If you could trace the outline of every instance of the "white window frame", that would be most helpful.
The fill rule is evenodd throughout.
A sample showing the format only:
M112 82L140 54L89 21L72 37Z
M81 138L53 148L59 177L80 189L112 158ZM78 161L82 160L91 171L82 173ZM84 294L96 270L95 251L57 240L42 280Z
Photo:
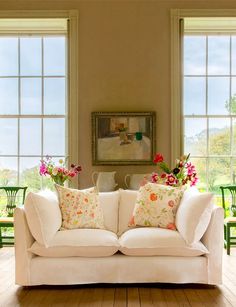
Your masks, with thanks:
M67 61L68 65L67 78L67 118L68 122L66 122L67 130L67 135L65 135L66 142L66 154L68 158L68 164L74 163L78 163L78 105L78 10L20 10L4 11L0 11L0 18L46 18L50 19L57 18L66 18L68 21L68 50ZM73 181L72 186L78 186L78 179Z
M184 139L182 122L183 122L182 90L182 68L183 62L181 48L181 42L182 36L180 24L181 19L189 17L236 17L236 9L221 9L223 10L215 9L172 9L171 12L171 161L175 161L176 157L183 155L183 145Z

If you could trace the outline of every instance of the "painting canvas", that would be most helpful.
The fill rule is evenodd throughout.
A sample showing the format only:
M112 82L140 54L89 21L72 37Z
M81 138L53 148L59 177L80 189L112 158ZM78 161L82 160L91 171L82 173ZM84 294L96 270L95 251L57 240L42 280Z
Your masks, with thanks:
M119 113L115 112L92 112L92 136L93 140L92 145L93 165L106 165L144 164L153 164L153 159L155 147L155 112L123 112Z

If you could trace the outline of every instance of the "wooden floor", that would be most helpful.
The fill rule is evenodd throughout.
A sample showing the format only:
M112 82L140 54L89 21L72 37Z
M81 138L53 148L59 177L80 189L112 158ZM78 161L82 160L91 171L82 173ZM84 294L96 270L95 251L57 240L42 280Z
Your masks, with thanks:
M14 248L10 247L5 247L0 250L0 307L31 306L35 307L40 306L68 306L72 307L77 306L88 306L92 307L108 306L149 307L154 306L167 307L184 306L182 307L193 306L210 306L236 306L236 248L232 248L231 256L227 256L224 251L223 278L223 285L214 287L199 285L177 285L165 284L119 285L113 285L73 286L22 287L14 285Z

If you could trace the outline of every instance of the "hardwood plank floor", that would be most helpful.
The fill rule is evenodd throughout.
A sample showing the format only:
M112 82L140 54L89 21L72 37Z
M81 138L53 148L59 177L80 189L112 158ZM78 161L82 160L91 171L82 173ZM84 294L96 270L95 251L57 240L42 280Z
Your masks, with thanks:
M231 256L227 256L224 250L223 265L223 285L215 287L200 285L148 284L116 285L93 285L71 286L64 286L21 287L14 284L14 247L5 247L0 249L0 307L14 307L18 306L29 307L37 307L41 306L50 307L76 307L80 306L85 307L140 307L212 307L236 307L236 248L232 248L231 252Z

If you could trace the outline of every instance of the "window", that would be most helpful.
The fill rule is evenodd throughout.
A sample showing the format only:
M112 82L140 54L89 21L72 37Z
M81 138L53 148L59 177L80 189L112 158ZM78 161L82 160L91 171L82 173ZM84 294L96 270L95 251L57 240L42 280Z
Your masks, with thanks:
M76 14L72 11L72 17L61 18L31 19L0 18L0 145L0 185L12 185L19 184L28 186L30 190L38 190L42 187L51 187L52 185L49 179L43 178L38 175L39 160L48 155L56 159L68 157L70 162L75 156L75 151L71 145L70 139L77 141L77 132L72 132L76 126L77 107L76 91L70 91L77 81L75 57L76 53L77 31L74 27L77 23ZM67 29L68 19L71 22L68 27L75 29L69 35ZM43 15L43 12L35 12L33 16ZM58 15L67 15L69 12L62 12ZM70 70L70 82L67 74ZM70 50L67 49L70 44ZM68 61L69 52L70 56Z
M184 35L184 83L183 105L184 129L184 152L191 153L192 160L196 166L200 180L200 188L204 190L208 190L218 193L218 189L221 184L228 184L235 182L236 158L236 93L236 33L229 33L224 29L223 33L219 32L216 34L212 25L210 34L207 27L194 33L190 33L191 24L191 20L187 20ZM209 24L215 23L215 20L208 19Z

